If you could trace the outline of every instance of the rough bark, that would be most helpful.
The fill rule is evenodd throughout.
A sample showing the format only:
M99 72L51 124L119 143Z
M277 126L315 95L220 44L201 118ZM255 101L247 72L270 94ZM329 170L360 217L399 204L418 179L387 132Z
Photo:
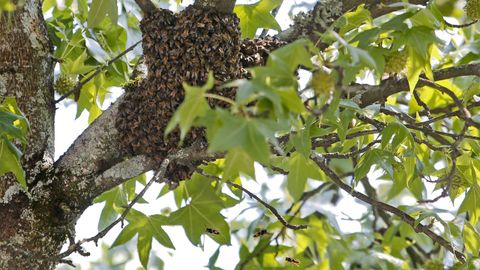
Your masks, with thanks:
M27 181L30 188L47 178L47 171L53 163L54 145L54 130L53 79L53 61L51 57L52 47L47 37L46 29L41 11L41 1L35 0L27 0L22 8L9 16L1 16L0 21L0 101L6 96L14 96L22 110L30 121L31 127L28 137L28 147L25 151L22 163L26 172ZM33 192L27 196L18 185L12 176L0 177L0 269L50 269L57 263L48 259L57 254L65 238L55 228L66 225L60 221L56 207L50 207L52 202L38 199Z
M290 42L301 37L306 37L317 43L319 39L318 33L323 33L330 27L333 22L346 12L353 11L358 5L365 4L364 8L370 11L373 18L375 18L403 8L403 6L397 5L392 7L391 4L400 2L396 0L372 0L360 1L356 0L352 1L324 0L317 3L310 12L298 14L294 19L294 24L289 28L279 33L277 37L282 40ZM408 2L414 5L426 5L429 0L412 0ZM319 43L321 47L323 45Z

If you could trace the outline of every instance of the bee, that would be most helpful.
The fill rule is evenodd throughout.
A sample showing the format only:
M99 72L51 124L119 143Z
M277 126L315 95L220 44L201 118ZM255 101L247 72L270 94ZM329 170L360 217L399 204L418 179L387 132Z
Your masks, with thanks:
M288 257L286 257L285 260L289 263L294 265L298 267L300 263L300 261L294 258Z
M218 230L210 228L206 228L206 232L210 234L219 235L220 233Z
M252 236L255 238L257 238L265 235L269 233L268 232L266 229L263 229L258 231Z

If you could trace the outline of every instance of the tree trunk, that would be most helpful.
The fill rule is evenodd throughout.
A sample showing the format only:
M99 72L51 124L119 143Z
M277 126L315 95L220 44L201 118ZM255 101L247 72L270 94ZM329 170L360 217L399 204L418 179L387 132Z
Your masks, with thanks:
M0 269L50 269L57 263L54 259L58 253L65 239L65 229L58 229L65 225L60 216L61 212L58 207L51 207L54 202L49 200L49 194L41 194L39 187L47 184L49 168L53 165L54 147L54 116L53 91L52 87L54 62L51 56L52 47L47 35L46 27L41 10L41 0L27 0L23 7L12 14L4 15L0 18L0 101L7 96L14 96L22 110L30 122L31 127L28 137L28 145L23 156L22 164L25 170L27 182L30 187L37 186L27 194L10 174L0 179Z

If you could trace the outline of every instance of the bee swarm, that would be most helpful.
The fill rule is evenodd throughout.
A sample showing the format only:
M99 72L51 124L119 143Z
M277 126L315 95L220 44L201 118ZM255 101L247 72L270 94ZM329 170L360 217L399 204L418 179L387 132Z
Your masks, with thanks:
M287 43L274 37L266 36L268 37L263 38L247 39L243 40L241 45L240 52L241 53L240 60L242 67L245 68L257 66L266 64L266 61L270 52L283 46ZM249 75L244 76L249 78Z
M203 9L194 5L188 7L178 15L166 10L160 9L151 13L142 20L140 25L143 36L143 42L144 60L147 67L147 76L134 88L127 88L125 96L121 104L116 122L116 127L120 134L120 145L127 156L144 154L153 157L160 162L169 154L179 149L180 133L177 128L164 138L164 130L173 114L184 98L184 91L182 87L182 82L186 82L192 85L200 85L205 84L209 71L213 71L216 82L221 83L246 76L241 65L250 66L265 62L269 45L258 45L259 41L246 41L242 44L239 28L239 19L233 14L219 13L211 9ZM167 174L170 180L182 180L189 177L194 167L199 164L183 165L178 164L170 164ZM183 144L187 146L197 142L206 143L203 129L193 128L186 137ZM223 89L211 89L213 93L234 99L235 89ZM256 57L254 62L245 57L247 49ZM210 101L210 105L226 106L218 101ZM273 39L269 39L266 43L271 44Z

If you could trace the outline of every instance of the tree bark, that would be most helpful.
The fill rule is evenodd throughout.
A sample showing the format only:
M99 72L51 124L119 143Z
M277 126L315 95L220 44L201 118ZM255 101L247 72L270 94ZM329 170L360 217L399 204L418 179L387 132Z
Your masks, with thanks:
M30 131L28 137L28 146L25 150L22 163L26 173L27 182L30 187L45 185L53 180L46 176L53 163L54 146L53 68L54 64L51 56L52 46L48 38L39 0L27 0L22 7L9 16L1 16L0 21L0 101L7 96L15 96L19 106L30 122ZM50 207L53 202L48 200L48 194L34 193L26 194L12 176L0 177L0 269L50 269L58 263L52 260L63 244L65 230L55 230L63 225L58 214L59 207Z

